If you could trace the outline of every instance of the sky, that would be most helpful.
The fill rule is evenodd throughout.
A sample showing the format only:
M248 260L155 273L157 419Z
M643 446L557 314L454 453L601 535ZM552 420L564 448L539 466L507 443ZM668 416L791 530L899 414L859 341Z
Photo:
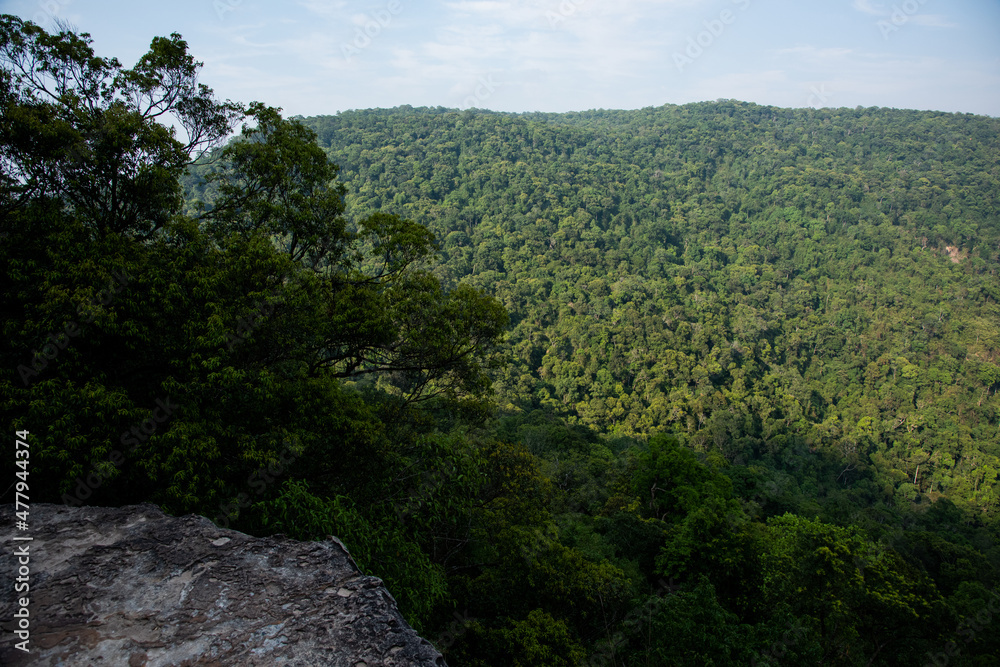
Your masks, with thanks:
M221 98L280 106L286 116L334 114L344 110L405 105L557 112L597 109L631 109L725 98L784 107L888 107L1000 115L1000 0L287 0L281 3L252 0L179 0L151 2L112 0L0 0L0 13L15 14L52 30L57 18L92 36L95 51L130 66L147 50L152 37L180 32L194 57L205 64L199 78Z

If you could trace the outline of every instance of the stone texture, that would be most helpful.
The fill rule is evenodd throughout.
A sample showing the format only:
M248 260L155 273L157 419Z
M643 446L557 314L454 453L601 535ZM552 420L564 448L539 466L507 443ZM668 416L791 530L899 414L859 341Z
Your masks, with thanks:
M345 547L334 538L324 542L299 542L282 537L258 538L218 527L201 516L169 517L150 504L116 508L31 505L29 531L15 531L12 505L0 506L0 536L5 550L0 562L0 664L43 666L259 666L346 667L422 665L445 666L444 658L406 623L380 579L361 574ZM31 653L15 650L14 617L16 564L13 535L34 537L30 544Z

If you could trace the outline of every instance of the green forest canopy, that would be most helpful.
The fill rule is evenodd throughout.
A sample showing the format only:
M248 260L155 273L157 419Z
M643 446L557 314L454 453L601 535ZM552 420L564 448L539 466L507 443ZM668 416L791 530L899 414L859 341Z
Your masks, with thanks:
M996 274L1000 255L1000 123L995 119L966 115L880 109L792 110L723 101L634 111L596 111L568 114L505 114L410 108L364 111L306 119L340 169L352 211L387 210L425 224L443 244L441 279L471 284L494 295L510 310L512 362L496 385L508 409L543 409L606 434L639 436L668 431L699 451L718 450L733 462L823 459L842 462L851 482L868 476L872 493L912 499L916 493L947 494L988 515L997 510L996 475L1000 470L995 392L1000 384L1000 283Z
M147 501L258 535L282 532L304 540L339 535L365 570L383 578L409 621L459 665L987 665L1000 651L993 619L1000 610L997 505L998 267L998 120L976 116L879 109L787 110L729 101L631 111L528 115L402 107L286 121L275 108L216 101L179 34L154 40L149 53L130 69L93 55L87 36L51 34L8 15L0 20L0 252L2 260L0 406L6 423L31 432L31 462L15 469L36 501L117 505ZM175 134L160 123L170 115L184 132Z

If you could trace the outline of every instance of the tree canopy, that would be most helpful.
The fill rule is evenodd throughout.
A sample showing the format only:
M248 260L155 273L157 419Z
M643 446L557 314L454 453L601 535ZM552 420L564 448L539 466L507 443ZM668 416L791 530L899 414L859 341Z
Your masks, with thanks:
M383 578L408 620L457 665L984 665L1000 652L991 624L999 607L997 404L1000 231L997 119L885 109L791 110L728 101L627 111L538 114L403 108L288 119L276 107L217 100L180 35L158 38L132 68L94 54L89 37L2 16L0 24L0 413L13 430L30 431L30 460L14 468L36 502L113 505L148 502L254 534L343 540L362 569Z

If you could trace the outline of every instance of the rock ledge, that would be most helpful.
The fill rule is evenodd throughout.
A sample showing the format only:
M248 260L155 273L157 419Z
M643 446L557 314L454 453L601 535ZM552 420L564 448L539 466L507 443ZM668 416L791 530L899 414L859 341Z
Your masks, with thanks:
M93 665L151 667L210 665L363 667L417 665L444 667L446 662L427 640L421 639L401 616L394 600L377 577L363 576L340 541L302 542L281 537L259 538L220 528L201 516L170 517L149 504L115 508L31 505L29 531L15 531L13 505L0 506L0 535L5 546L0 570L0 628L0 664L43 666ZM15 649L14 598L18 563L13 551L26 543L30 549L30 654ZM31 542L14 542L14 536L32 536Z

